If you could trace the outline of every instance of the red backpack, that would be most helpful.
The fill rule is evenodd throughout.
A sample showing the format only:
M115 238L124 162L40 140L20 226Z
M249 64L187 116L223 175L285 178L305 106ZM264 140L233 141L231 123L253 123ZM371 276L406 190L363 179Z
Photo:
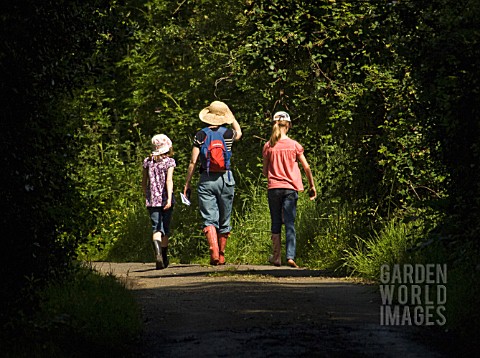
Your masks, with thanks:
M230 170L230 162L231 152L228 150L223 136L227 129L221 126L215 131L207 127L201 130L207 135L200 149L202 167L208 172L221 172Z

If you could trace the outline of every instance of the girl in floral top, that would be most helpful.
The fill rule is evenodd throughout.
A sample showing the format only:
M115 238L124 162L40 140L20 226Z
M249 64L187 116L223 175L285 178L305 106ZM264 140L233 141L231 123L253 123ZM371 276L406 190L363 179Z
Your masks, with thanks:
M150 156L144 159L143 164L143 171L142 186L146 201L146 206L149 212L151 220L153 233L153 244L155 255L156 265L156 269L162 269L168 267L168 239L170 232L170 224L175 201L173 195L173 173L176 163L174 159L170 157L173 153L171 140L165 134L157 134L152 139L152 143L154 150Z

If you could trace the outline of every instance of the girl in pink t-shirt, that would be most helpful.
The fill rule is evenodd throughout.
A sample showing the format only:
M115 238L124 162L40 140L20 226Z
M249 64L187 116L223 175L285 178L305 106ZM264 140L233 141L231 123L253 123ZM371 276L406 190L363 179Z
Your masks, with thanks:
M291 121L288 113L282 111L275 113L273 119L274 123L270 140L263 147L263 175L268 178L268 198L271 220L271 236L273 247L273 253L269 261L276 266L281 266L281 227L284 222L286 233L286 253L287 265L297 268L298 267L294 260L296 252L296 242L295 221L298 192L304 190L298 162L302 165L309 183L309 194L310 200L314 200L317 195L311 170L305 157L303 147L297 142L286 135L291 127Z

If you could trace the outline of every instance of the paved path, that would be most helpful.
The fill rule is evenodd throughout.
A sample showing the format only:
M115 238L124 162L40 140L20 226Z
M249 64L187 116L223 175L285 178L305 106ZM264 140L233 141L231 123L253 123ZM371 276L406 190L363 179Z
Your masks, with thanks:
M196 265L172 265L164 270L154 270L153 263L94 263L97 270L126 279L141 306L144 317L146 330L140 350L143 357L362 357L443 357L440 353L434 351L430 342L431 332L424 327L401 326L380 326L380 294L376 286L357 283L347 278L333 277L322 271L269 266L229 265L216 267Z

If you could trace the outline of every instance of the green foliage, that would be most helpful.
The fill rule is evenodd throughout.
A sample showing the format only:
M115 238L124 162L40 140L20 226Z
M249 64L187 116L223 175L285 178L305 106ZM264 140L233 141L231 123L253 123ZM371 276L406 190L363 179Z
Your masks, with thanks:
M478 234L480 230L478 218L480 197L478 180L480 155L479 144L480 129L479 124L479 78L478 74L480 33L475 30L480 10L480 3L473 1L436 0L429 3L426 7L405 6L400 14L402 40L401 44L412 69L412 73L421 90L419 94L419 106L414 110L422 125L430 127L429 139L438 143L432 152L434 160L444 165L451 179L447 182L445 188L448 194L448 198L440 209L448 214L443 230L445 234L461 248L465 240L477 242L476 249L478 254Z
M388 221L380 232L377 232L368 239L357 238L357 247L347 249L344 264L353 274L372 280L378 280L380 276L380 268L383 264L392 266L395 264L412 263L414 257L413 250L417 245L421 243L423 231L422 221L418 221L403 222L396 219Z
M83 267L79 267L76 271L60 282L52 282L39 293L40 301L39 305L32 317L24 315L9 328L18 333L10 337L9 344L1 348L6 357L25 357L29 356L44 357L62 356L81 357L90 354L99 355L116 353L126 357L129 346L139 335L142 327L141 314L131 292L112 276L103 276ZM22 330L21 334L16 330Z
M235 202L236 209L232 218L233 232L231 238L228 242L228 255L225 259L230 263L237 263L264 264L268 263L268 259L271 252L270 225L270 216L267 198L266 184L265 179L257 174L256 177L247 175L252 173L243 173L239 170L235 174L236 185Z
M118 258L129 244L137 247L125 259L148 259L149 242L146 217L140 214L140 164L149 149L149 139L154 133L164 132L173 139L177 164L174 177L175 188L182 188L191 148L191 135L203 125L196 118L199 110L215 96L228 102L242 125L243 140L234 147L234 164L240 174L234 213L235 233L232 237L234 262L245 260L262 262L271 243L253 238L268 235L268 219L266 201L259 188L267 186L258 177L260 170L257 165L263 143L258 137L268 138L271 124L264 119L282 107L292 113L294 125L291 135L303 144L314 172L320 197L318 204L306 203L305 216L299 215L299 254L311 266L337 266L355 235L366 235L370 228L381 229L380 217L404 216L410 206L420 206L442 197L446 175L429 154L439 145L428 137L431 126L419 122L413 109L417 105L418 89L411 75L411 68L400 54L396 29L397 13L393 4L350 2L311 4L292 2L227 2L218 13L210 11L220 5L210 1L181 3L152 1L145 4L132 3L133 8L118 6L116 12L124 15L124 26L131 30L126 51L113 51L117 44L106 36L98 44L98 53L115 52L116 63L105 65L108 73L78 92L73 106L83 117L83 125L76 130L75 139L78 146L78 167L72 167L71 175L89 208L84 221L88 224L80 251L82 256L95 259ZM175 210L170 252L182 262L201 260L206 249L199 225L200 219L194 203L190 209L178 204ZM307 231L309 221L316 223L314 232ZM226 17L237 20L226 23L219 20ZM129 232L143 232L134 238Z
M303 262L310 267L315 268L341 270L346 248L350 248L352 237L358 232L356 226L361 220L361 216L354 210L337 202L324 202L314 203L304 197L304 209L298 213L298 251L304 254Z
M115 11L123 16L123 25L130 33L120 41L112 39L105 30L102 40L97 42L97 56L108 53L116 62L105 62L106 71L103 75L77 92L73 107L82 114L83 124L75 132L79 166L70 173L89 208L82 251L99 251L94 258L107 257L116 245L126 245L131 227L142 228L147 222L138 206L140 165L149 148L149 138L159 131L173 138L177 165L174 181L177 188L181 188L191 148L191 135L202 126L197 120L197 112L214 97L227 101L241 123L244 134L242 141L235 146L234 163L242 172L235 209L235 225L240 227L238 244L248 246L258 233L248 229L261 227L243 221L265 222L265 201L238 199L244 191L249 194L259 172L257 164L263 142L258 137L268 138L271 124L266 120L273 111L282 108L291 112L295 124L291 135L304 145L316 177L321 202L308 210L305 221L316 222L320 229L300 235L308 238L309 265L333 265L341 259L341 252L350 246L355 235L365 236L370 229L382 230L382 218L404 217L412 207L433 206L445 197L450 173L432 154L438 152L442 142L432 136L433 122L422 119L423 91L419 86L413 63L404 51L404 40L412 29L398 30L398 21L407 21L405 14L417 11L413 4L352 2L322 2L315 5L300 2L227 2L221 8L213 1L189 2L152 1L147 3L132 2L130 8L117 4ZM194 207L176 206L181 215L174 215L175 232L172 238L172 252L184 262L198 259L205 249L198 225L200 220ZM146 232L137 246L145 260L149 237ZM247 256L239 245L236 261ZM128 217L138 217L138 225L133 225ZM260 244L259 251L263 252L269 244ZM313 256L312 252L330 253ZM422 31L431 31L429 27L422 27Z
M142 202L136 206L131 206L121 210L111 209L106 215L102 216L101 224L99 225L96 234L92 233L88 236L86 241L78 246L78 259L85 261L145 262L152 261L152 254L150 244L151 234L150 220ZM104 223L110 223L108 227Z
M64 271L74 257L76 245L75 236L81 234L80 220L76 216L82 205L76 186L68 176L68 166L75 153L71 140L71 130L79 125L79 118L67 108L73 89L86 81L97 66L92 56L99 30L108 26L108 18L99 17L99 12L106 10L102 1L91 1L87 3L60 3L54 0L41 2L22 0L3 4L0 19L0 30L2 34L2 45L0 51L0 61L2 72L2 80L0 84L2 143L1 176L1 219L3 252L8 258L9 265L2 265L5 286L9 288L5 293L6 309L1 312L15 312L15 306L23 304L22 287L28 284L27 278L35 277L34 282L40 284Z

